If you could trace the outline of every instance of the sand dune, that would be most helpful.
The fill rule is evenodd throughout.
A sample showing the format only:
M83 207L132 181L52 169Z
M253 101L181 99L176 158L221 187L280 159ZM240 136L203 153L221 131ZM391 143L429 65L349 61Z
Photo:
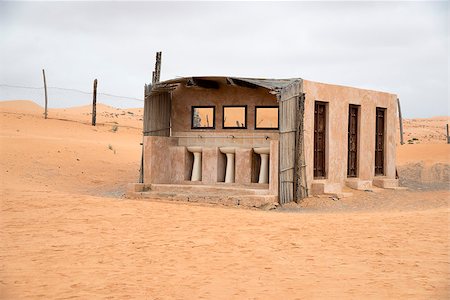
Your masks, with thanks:
M89 299L106 298L129 299L430 299L448 299L450 295L449 224L449 190L375 190L371 192L355 192L353 197L336 200L325 198L308 198L300 207L266 211L178 203L128 200L122 198L126 183L136 181L139 168L142 112L98 106L104 113L96 127L90 126L89 107L51 110L47 121L42 118L42 109L29 101L0 102L0 167L1 177L0 234L0 299L59 299L72 298ZM398 158L401 166L422 161L427 165L448 164L448 145L404 145L399 147Z
M422 144L426 143L437 144L435 143L446 144L446 124L449 124L450 120L450 117L440 116L439 117L416 119L403 119L404 133L404 139L405 143Z

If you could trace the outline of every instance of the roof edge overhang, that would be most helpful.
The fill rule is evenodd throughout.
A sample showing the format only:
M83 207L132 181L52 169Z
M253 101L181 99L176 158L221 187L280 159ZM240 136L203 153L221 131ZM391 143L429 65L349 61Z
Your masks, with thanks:
M179 84L184 84L188 86L197 86L211 88L218 88L218 81L232 85L250 88L258 88L258 87L267 89L271 94L279 94L283 88L301 80L300 78L280 79L247 78L243 77L219 76L195 76L191 77L182 77L171 79L157 83L152 88L152 92L160 92L174 90Z

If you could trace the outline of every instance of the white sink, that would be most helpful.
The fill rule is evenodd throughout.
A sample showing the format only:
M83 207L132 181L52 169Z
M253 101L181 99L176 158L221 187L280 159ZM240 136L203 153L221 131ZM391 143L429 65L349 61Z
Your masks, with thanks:
M225 183L233 183L235 180L235 147L222 147L218 149L223 153L226 154L227 161L226 162Z
M270 148L268 147L263 147L259 148L255 148L253 149L255 153L260 154L270 154Z
M188 151L193 153L198 152L202 152L202 147L198 146L189 146L191 147L187 147L187 149Z
M255 148L253 149L255 153L259 154L261 158L261 161L260 170L258 183L268 183L269 181L269 160L270 148L268 147L263 147L259 148Z
M198 146L190 146L192 147L187 147L187 150L192 153L193 153L194 157L193 166L192 170L191 181L201 181L202 175L202 147Z
M236 149L235 147L220 147L219 149L222 153L227 154L234 154Z

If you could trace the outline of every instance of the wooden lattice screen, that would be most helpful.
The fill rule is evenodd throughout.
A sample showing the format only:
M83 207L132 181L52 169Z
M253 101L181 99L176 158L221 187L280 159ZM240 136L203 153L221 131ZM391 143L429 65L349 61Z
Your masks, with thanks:
M161 91L159 92L152 92L146 96L144 106L144 136L170 136L170 126L171 104L171 91Z
M302 92L302 84L301 80L297 80L282 89L279 95L280 122L279 155L279 201L281 205L292 201L296 201L304 197L304 192L299 192L299 188L306 187L303 183L305 179L303 172L304 168L304 159L302 159L304 154L303 143L303 121L304 99Z

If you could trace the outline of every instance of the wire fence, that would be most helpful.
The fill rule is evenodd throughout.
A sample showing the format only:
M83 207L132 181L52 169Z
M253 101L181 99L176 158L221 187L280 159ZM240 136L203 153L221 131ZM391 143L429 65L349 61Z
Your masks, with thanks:
M48 104L49 108L66 108L79 106L92 105L93 96L93 92L84 91L79 89L55 86L47 86L48 98ZM44 87L29 86L0 83L0 101L11 100L31 100L41 106L44 106L45 100L44 91ZM114 114L105 112L100 110L96 112L98 116L106 118L109 115L116 117L125 114L124 110L127 108L142 108L145 100L135 97L118 95L106 92L97 91L97 103L100 103L108 105L117 109L117 110ZM86 116L86 122L90 121L89 116ZM142 116L134 115L141 120ZM131 111L127 116L131 117ZM51 114L49 117L52 118Z
M50 90L54 89L55 90L67 91L76 92L87 95L92 95L92 92L88 92L76 89L70 88L58 87L52 86L48 86L47 89ZM38 90L42 90L45 88L43 87L38 87L22 86L18 85L2 84L0 82L0 87L15 88L25 89ZM143 102L145 100L141 99L132 97L115 95L107 93L102 93L100 92L96 95L101 95L118 98L123 99L134 100Z

